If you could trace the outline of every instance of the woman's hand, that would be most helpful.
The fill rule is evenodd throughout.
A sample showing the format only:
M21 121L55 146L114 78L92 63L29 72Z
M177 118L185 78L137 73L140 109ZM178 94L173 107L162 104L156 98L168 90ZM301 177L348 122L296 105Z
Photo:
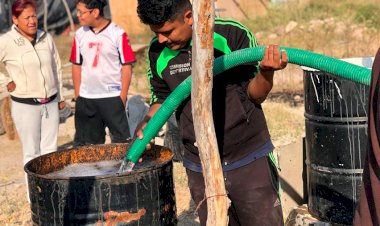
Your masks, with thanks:
M16 84L12 81L8 83L7 86L7 91L9 92L13 92L16 88Z
M58 105L59 110L63 110L61 109L65 108L66 104L65 101L60 101L58 104Z

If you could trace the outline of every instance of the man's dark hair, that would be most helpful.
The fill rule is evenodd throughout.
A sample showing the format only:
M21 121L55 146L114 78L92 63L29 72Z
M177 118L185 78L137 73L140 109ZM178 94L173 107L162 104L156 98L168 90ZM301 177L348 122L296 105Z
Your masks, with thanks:
M88 9L99 9L99 13L103 18L104 14L104 8L107 4L107 1L105 0L77 0L76 4L81 3L83 3L86 7Z
M191 10L192 8L191 4L189 0L138 0L137 12L140 19L142 23L149 25L161 25L168 21L173 21L179 16L183 14L187 10Z

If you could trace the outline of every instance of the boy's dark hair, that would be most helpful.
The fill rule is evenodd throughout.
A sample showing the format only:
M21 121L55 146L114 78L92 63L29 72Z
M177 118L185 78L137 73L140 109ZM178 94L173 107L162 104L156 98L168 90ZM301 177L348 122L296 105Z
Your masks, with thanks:
M104 17L104 10L103 10L106 5L107 7L107 1L105 0L77 0L76 4L81 3L85 5L87 9L98 9L99 11L100 16Z
M142 23L149 25L161 25L168 21L174 21L178 16L183 14L187 10L191 10L192 8L191 4L189 0L138 0L137 12L140 19Z

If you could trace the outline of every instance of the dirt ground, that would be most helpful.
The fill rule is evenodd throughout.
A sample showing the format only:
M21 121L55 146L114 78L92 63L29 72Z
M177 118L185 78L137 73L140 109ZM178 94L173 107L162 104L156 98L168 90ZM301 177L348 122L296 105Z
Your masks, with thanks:
M2 135L0 138L0 148L1 152L0 163L0 225L30 225L30 214L29 205L27 201L26 195L25 176L24 178L21 146L19 141L15 140L13 141L8 139L6 135Z

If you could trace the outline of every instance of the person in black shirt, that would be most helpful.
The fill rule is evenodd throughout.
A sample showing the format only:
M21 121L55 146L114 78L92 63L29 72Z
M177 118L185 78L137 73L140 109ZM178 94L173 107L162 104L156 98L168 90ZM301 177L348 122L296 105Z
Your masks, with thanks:
M215 77L213 87L213 117L226 187L231 204L229 211L229 225L283 225L283 219L281 205L278 192L279 187L277 170L272 152L274 147L271 141L261 104L265 100L273 85L274 71L285 68L288 62L286 51L280 51L277 45L269 45L265 50L263 61L239 66L224 72ZM148 76L151 87L151 96L150 109L147 115L137 128L136 137L143 139L142 129L173 90L185 79L191 74L192 26L193 21L191 4L189 0L138 0L138 16L143 23L149 25L151 30L156 34L149 47L149 65ZM198 150L196 144L190 97L179 106L176 115L185 149L183 161L188 176L191 195L196 205L202 202L198 210L201 225L206 225L207 215L207 203L202 201L205 196L205 190ZM214 54L215 58L240 49L259 46L254 37L245 26L235 20L216 18L214 30Z

